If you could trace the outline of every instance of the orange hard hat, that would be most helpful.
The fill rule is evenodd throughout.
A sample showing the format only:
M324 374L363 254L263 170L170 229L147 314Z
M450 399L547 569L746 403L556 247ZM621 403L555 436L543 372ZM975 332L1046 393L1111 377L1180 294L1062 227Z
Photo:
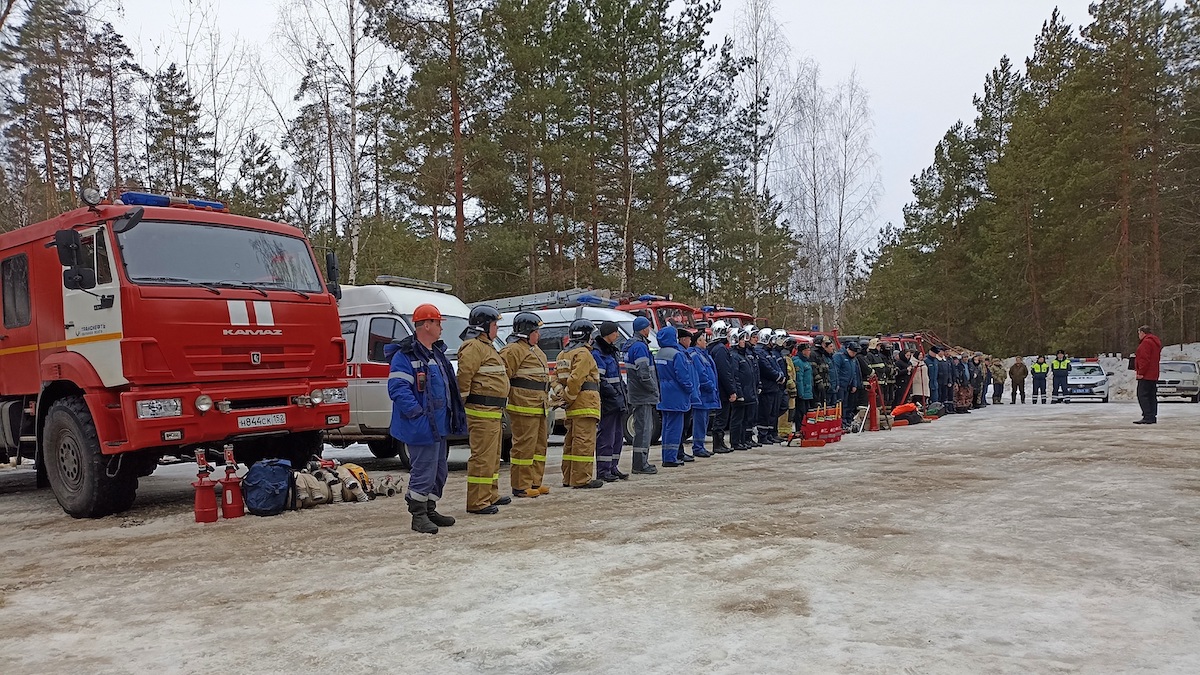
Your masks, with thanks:
M442 321L443 318L439 310L434 305L426 303L418 306L415 310L412 319L414 324L426 321Z

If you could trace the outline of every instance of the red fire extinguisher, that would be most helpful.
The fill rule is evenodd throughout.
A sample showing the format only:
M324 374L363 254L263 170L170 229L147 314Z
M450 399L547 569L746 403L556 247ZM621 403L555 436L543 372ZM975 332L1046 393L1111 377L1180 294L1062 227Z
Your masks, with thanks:
M216 522L218 518L216 501L214 489L217 483L208 479L213 467L207 462L203 449L196 449L196 460L198 468L197 481L192 484L195 489L194 509L195 523Z
M221 511L222 517L229 519L244 516L244 504L241 486L241 478L237 476L236 471L237 466L234 457L232 444L227 444L224 449L226 476L218 481L222 487Z

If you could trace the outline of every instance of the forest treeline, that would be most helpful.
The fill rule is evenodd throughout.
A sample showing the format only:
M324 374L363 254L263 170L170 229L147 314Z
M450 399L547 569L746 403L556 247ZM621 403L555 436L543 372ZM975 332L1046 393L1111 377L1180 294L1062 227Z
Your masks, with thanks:
M982 94L975 97L976 119L954 125L935 148L933 163L912 180L914 199L905 209L902 226L887 228L867 263L873 268L860 296L853 298L850 323L863 332L902 326L926 327L957 343L977 345L1004 355L1052 352L1061 348L1075 354L1131 351L1136 345L1136 327L1148 322L1169 342L1200 340L1200 5L1192 0L1169 6L1159 0L1106 0L1092 4L1088 23L1076 28L1056 11L1046 21L1022 70L1005 58L987 77Z
M814 62L793 58L767 0L744 0L730 38L710 34L719 0L290 0L281 4L268 60L259 46L231 43L200 1L163 64L140 61L111 22L104 0L19 0L4 32L0 223L15 228L75 207L81 186L128 186L225 200L234 212L292 223L304 229L317 249L338 251L344 283L364 283L383 273L448 281L465 300L587 285L675 296L689 302L733 305L789 325L837 321L850 278L861 278L860 235L871 228L878 189L867 95L854 78L826 87Z

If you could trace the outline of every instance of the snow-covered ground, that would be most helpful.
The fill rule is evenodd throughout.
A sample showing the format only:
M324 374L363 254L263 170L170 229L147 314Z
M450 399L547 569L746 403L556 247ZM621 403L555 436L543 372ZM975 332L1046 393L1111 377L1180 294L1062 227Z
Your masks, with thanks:
M0 543L0 613L4 626L3 673L261 673L909 673L1200 672L1200 405L1162 404L1157 427L1133 426L1134 404L1075 404L1067 406L1001 406L916 427L856 436L822 449L766 448L726 455L590 491L555 489L547 496L506 507L496 516L467 516L463 473L453 473L444 509L461 520L435 537L412 533L402 499L331 505L296 513L202 525L192 524L187 466L168 467L144 481L133 511L96 522L64 517L48 491L36 491L28 467L0 472L0 509L6 524ZM378 474L390 467L364 454L359 459Z

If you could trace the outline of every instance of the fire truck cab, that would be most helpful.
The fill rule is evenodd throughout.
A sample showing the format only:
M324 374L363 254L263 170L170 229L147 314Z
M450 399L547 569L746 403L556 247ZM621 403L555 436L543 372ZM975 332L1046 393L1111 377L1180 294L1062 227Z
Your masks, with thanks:
M695 330L695 309L685 304L673 301L666 297L655 295L643 295L636 298L628 298L615 309L648 319L651 323L653 331L656 332L667 326Z
M725 321L733 328L740 328L744 325L748 325L754 323L754 319L752 315L738 311L731 307L711 306L703 306L693 314L696 321L705 321L709 327L716 321L721 320Z
M228 214L220 203L130 192L110 202L89 189L84 200L90 205L0 236L0 300L4 323L0 338L0 439L9 457L35 459L39 487L50 486L64 511L75 517L98 517L128 509L134 500L139 478L151 474L163 454L185 454L233 443L239 461L249 463L268 456L302 460L321 452L321 429L341 427L349 413L344 375L345 343L337 331L336 285L326 288L304 234L296 227Z

